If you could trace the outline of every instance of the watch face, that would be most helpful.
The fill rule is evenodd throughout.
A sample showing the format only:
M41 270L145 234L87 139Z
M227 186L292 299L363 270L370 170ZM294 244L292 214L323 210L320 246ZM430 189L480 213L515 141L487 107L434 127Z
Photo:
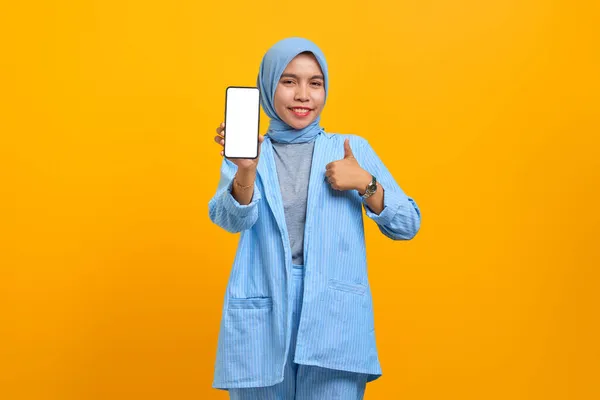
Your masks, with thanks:
M372 177L372 181L368 184L364 195L362 196L369 196L375 193L377 188L376 179L373 175Z

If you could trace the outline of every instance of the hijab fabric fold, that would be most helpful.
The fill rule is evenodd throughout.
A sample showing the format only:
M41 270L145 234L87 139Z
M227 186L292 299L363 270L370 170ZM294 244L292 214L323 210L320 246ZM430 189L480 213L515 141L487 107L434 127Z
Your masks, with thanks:
M325 101L328 90L328 70L324 54L314 43L304 38L293 37L281 40L272 46L264 56L260 66L257 83L260 93L260 102L270 121L267 134L273 141L281 143L304 143L312 141L323 129L320 125L320 115L308 126L299 130L288 125L277 115L274 105L274 96L280 77L287 66L298 54L308 51L314 55L323 72L325 89Z

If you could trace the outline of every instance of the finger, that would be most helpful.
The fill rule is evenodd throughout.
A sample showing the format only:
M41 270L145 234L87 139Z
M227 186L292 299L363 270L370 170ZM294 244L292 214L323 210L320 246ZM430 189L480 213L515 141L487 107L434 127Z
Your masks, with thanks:
M344 142L344 158L354 158L353 153L350 147L349 140L347 137Z
M223 146L224 146L224 140L222 136L215 136L214 139L215 142Z
M223 132L225 125L223 121L218 128L216 130L217 133L220 134Z
M224 155L224 151L221 151L220 154L222 157Z
M332 163L328 163L326 166L326 170L328 170L332 168L334 163L335 162L330 162Z

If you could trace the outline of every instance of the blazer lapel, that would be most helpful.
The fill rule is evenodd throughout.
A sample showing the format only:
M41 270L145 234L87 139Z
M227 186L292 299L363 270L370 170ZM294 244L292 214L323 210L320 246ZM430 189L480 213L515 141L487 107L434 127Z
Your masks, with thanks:
M313 152L308 189L305 226L303 245L303 254L305 269L310 259L310 255L309 248L311 239L318 236L313 235L316 208L319 204L319 200L324 196L324 192L327 188L328 184L325 180L326 165L330 162L330 152L328 148L330 135L323 132L316 138Z
M289 239L285 219L282 196L276 169L272 145L270 138L266 137L261 145L259 162L257 168L257 172L263 184L263 196L266 200L275 217L281 235L285 244L290 248Z

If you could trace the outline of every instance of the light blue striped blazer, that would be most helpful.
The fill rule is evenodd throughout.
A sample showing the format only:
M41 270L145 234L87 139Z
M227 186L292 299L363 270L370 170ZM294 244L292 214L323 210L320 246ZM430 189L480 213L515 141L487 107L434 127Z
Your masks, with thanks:
M420 228L420 212L416 203L404 193L366 140L356 135L331 134L322 132L316 136L309 182L304 240L304 293L294 362L369 374L369 382L382 374L376 347L371 291L368 283L362 209L376 223L383 234L394 240L407 240L413 238ZM212 222L230 232L242 232L225 293L214 374L213 387L221 389L275 385L283 380L284 363L287 358L291 336L292 278L292 259L283 206L270 137L266 136L262 144L253 196L250 205L240 205L231 195L232 182L237 166L224 157L221 168L221 176L216 193L209 202L209 215ZM335 191L325 179L326 164L344 158L344 138L349 138L354 155L361 167L375 176L384 188L384 210L378 215L373 213L355 190Z

